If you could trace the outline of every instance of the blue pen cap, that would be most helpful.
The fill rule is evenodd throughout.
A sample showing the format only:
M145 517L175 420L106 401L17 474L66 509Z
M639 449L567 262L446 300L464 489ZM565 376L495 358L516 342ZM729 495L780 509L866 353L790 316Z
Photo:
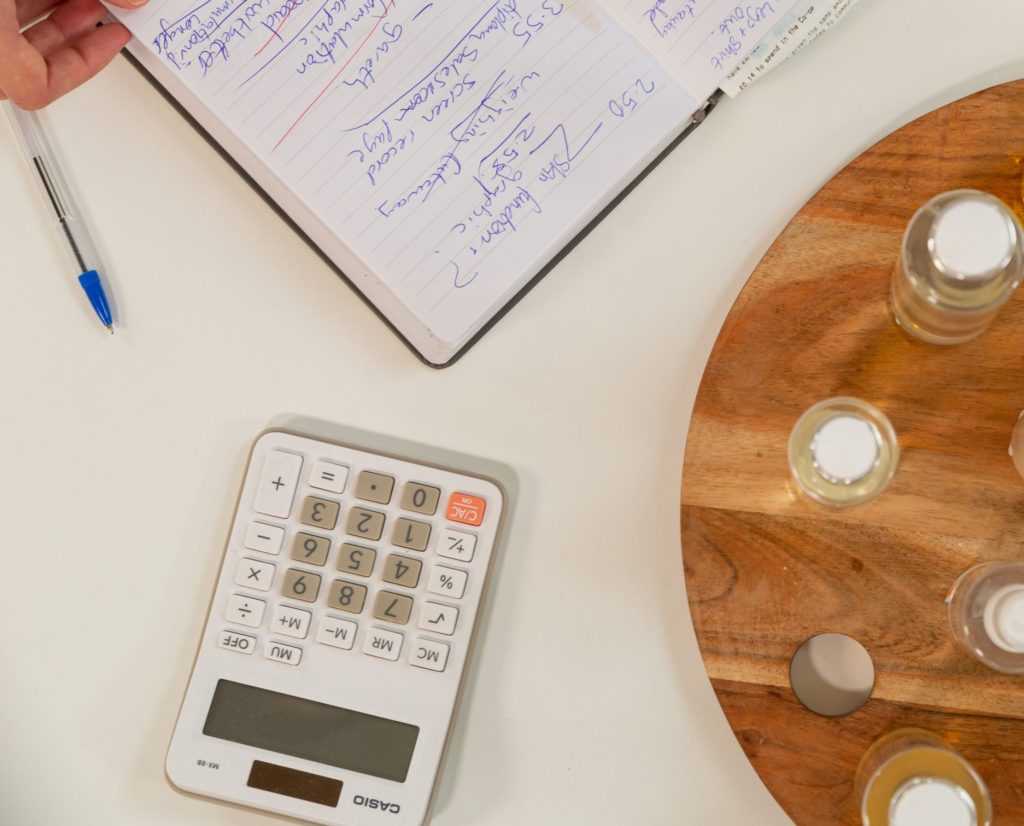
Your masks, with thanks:
M112 316L99 274L96 270L90 270L78 276L78 280L95 312L105 326L112 327Z

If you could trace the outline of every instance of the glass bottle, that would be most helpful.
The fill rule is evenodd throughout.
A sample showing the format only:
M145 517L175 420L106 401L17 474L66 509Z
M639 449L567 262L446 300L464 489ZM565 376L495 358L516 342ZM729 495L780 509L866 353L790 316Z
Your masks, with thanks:
M788 458L792 475L800 491L819 504L839 508L861 504L870 500L882 492L890 482L898 464L899 450L895 432L887 417L869 402L850 397L835 397L818 403L806 411L797 422L791 433L788 446Z
M935 734L921 729L908 728L895 731L879 739L864 755L857 772L856 785L863 826L989 826L992 822L992 804L986 785L973 767Z
M946 600L950 624L954 636L963 648L977 659L993 669L1010 674L1024 674L1024 562L993 562L975 566L961 575L953 586Z
M1024 277L1024 230L1016 217L1003 202L991 195L975 190L954 190L934 197L913 216L903 238L901 257L894 270L891 293L892 305L897 323L913 336L932 344L951 345L969 341L984 332Z

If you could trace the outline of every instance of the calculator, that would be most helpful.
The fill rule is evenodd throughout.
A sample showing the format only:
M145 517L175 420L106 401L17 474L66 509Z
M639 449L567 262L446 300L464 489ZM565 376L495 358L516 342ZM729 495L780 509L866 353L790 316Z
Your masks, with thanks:
M351 826L410 826L428 821L507 504L506 488L492 478L275 429L262 434L253 445L206 625L166 759L168 779L182 790L317 823Z

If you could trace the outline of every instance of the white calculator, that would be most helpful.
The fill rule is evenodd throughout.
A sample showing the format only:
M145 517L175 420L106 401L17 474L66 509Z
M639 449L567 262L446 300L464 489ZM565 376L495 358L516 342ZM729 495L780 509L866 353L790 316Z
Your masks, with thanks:
M318 823L351 826L410 826L428 821L507 502L504 487L493 479L282 431L262 433L253 447L203 637L167 756L166 767L170 781L183 790Z

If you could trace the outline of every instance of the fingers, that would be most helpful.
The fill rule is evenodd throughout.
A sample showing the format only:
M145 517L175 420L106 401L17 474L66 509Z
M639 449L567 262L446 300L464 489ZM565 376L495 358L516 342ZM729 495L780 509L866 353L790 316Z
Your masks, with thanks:
M23 32L22 36L44 57L56 51L85 34L97 24L106 14L106 10L98 0L68 0L55 9L51 15Z
M13 49L6 49L0 43L0 82L4 91L14 104L26 109L40 109L90 79L109 63L130 39L129 31L118 23L89 29L82 34L59 42L49 54L43 55L25 38L20 38ZM73 18L73 22L80 23L83 18Z
M115 6L126 9L134 9L143 6L148 0L108 0L109 4Z
M19 26L25 26L34 21L54 7L61 0L15 0L16 15Z

